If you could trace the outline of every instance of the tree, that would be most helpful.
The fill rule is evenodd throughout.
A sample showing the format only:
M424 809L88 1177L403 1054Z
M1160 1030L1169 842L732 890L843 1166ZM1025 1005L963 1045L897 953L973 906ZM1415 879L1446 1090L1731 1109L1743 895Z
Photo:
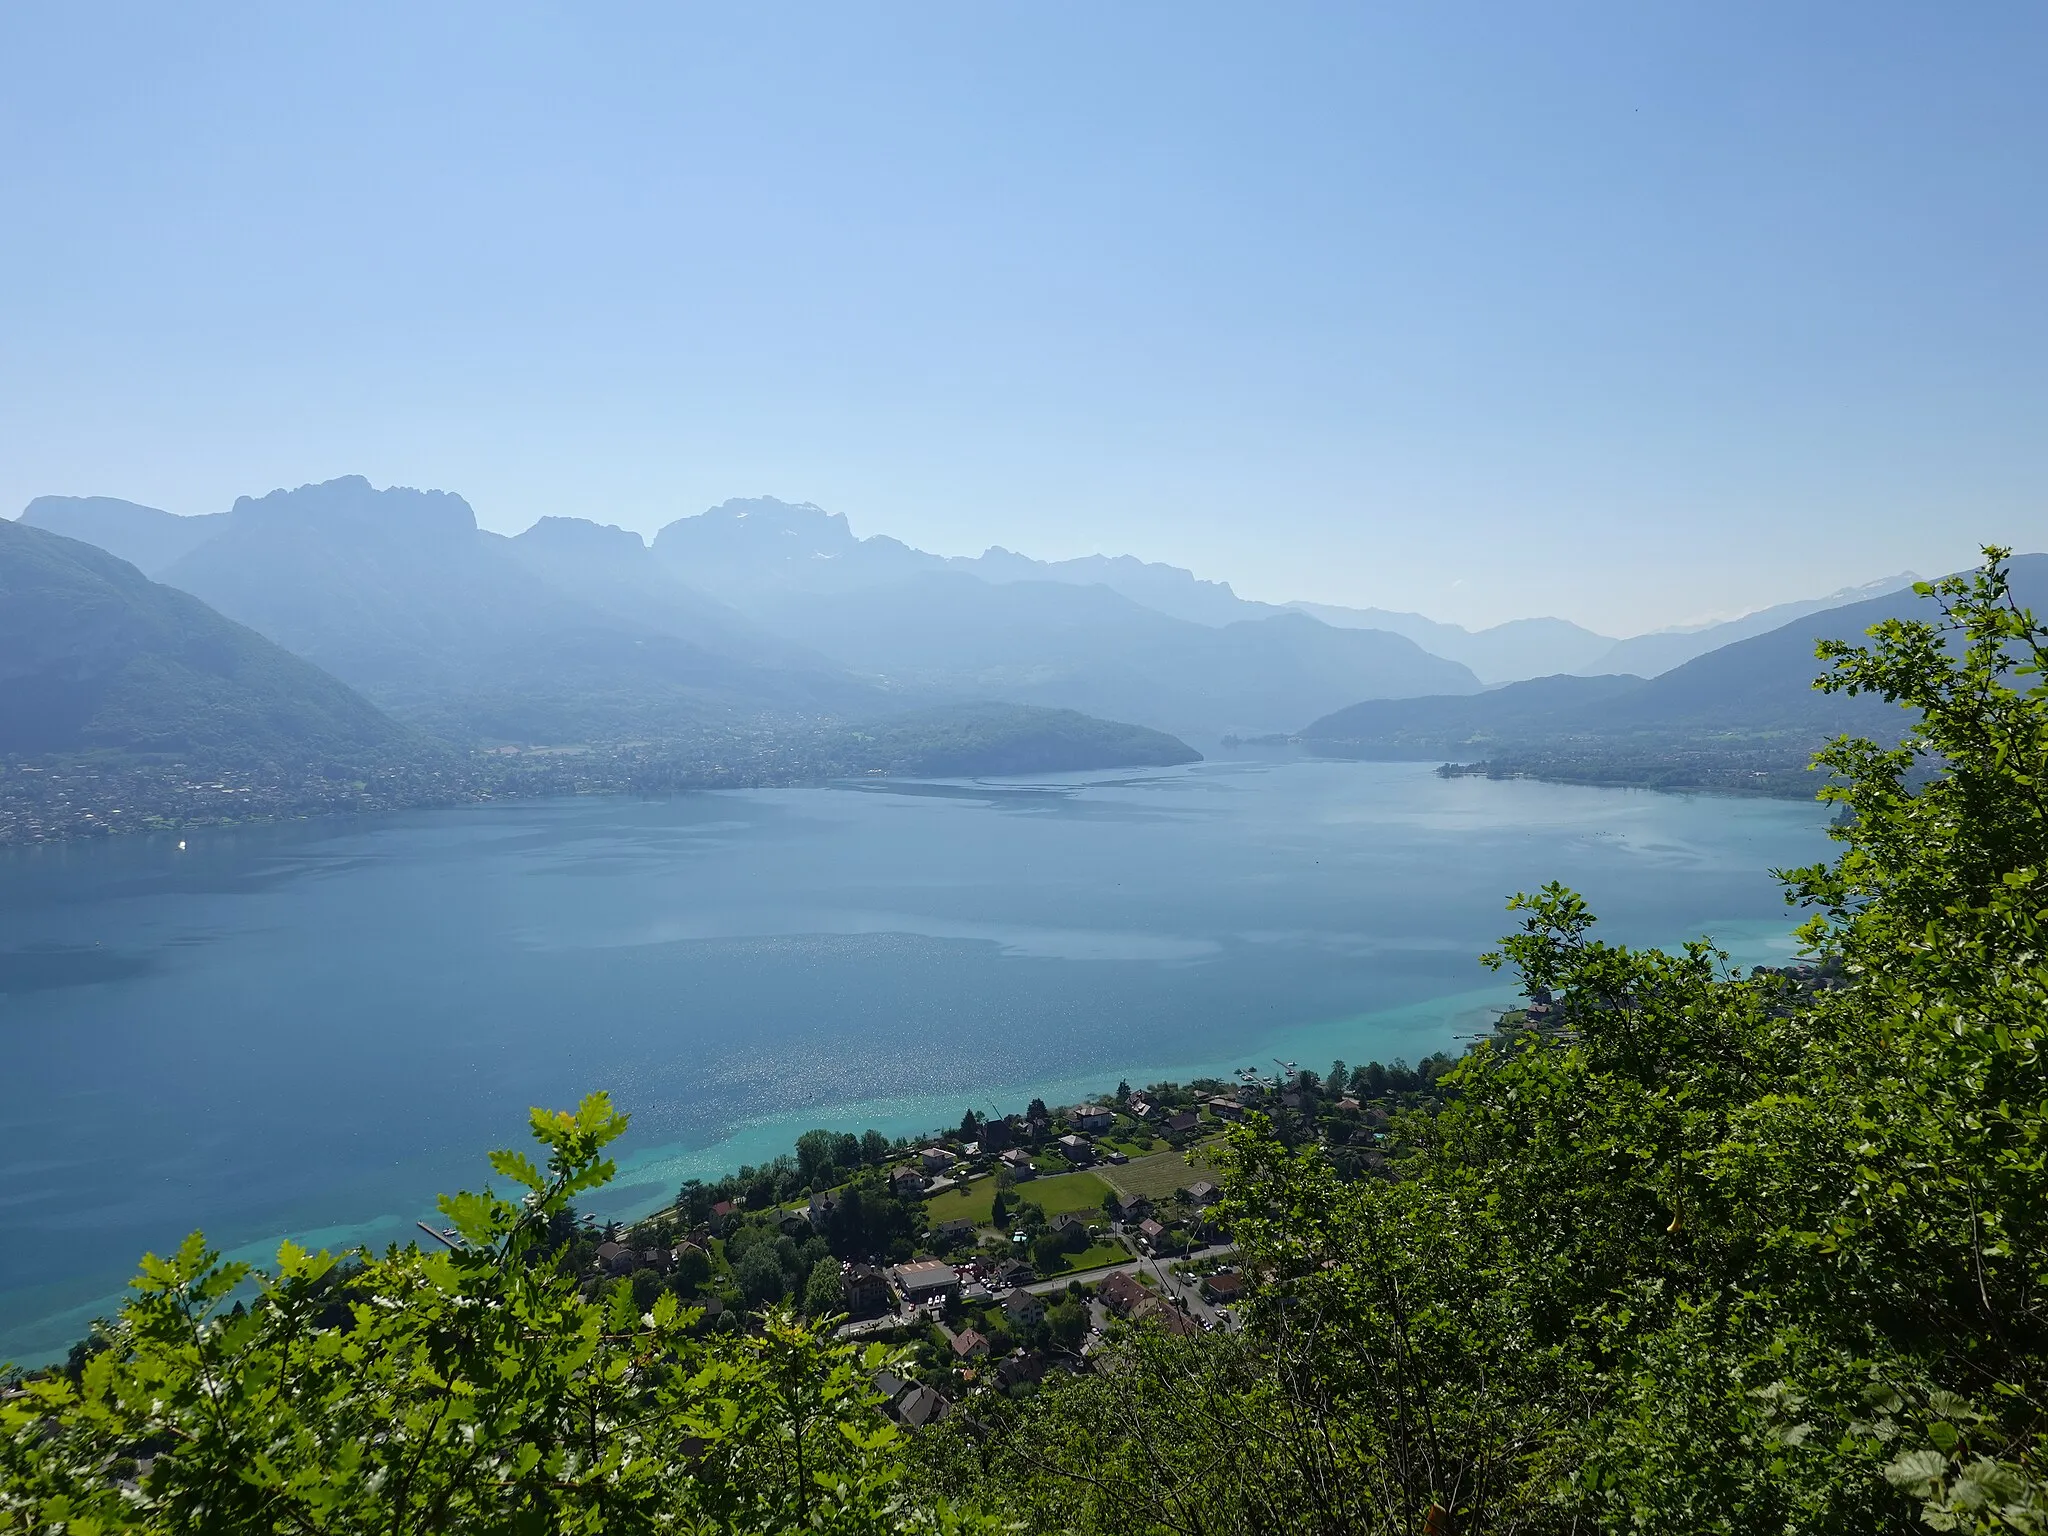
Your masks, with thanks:
M678 1250L669 1278L669 1285L679 1296L688 1299L697 1296L710 1277L711 1269L709 1256L696 1246L686 1245Z
M716 1199L712 1191L699 1180L693 1179L682 1185L678 1195L677 1208L680 1215L692 1228L709 1222Z
M758 1244L747 1250L734 1269L734 1279L742 1297L750 1307L762 1307L781 1299L784 1293L784 1267L772 1245Z
M868 1376L903 1356L838 1347L783 1311L765 1313L753 1335L693 1332L694 1312L662 1294L643 1315L624 1284L591 1301L543 1247L551 1216L613 1174L603 1150L626 1124L598 1094L571 1113L533 1112L546 1169L520 1151L494 1152L492 1167L525 1195L457 1194L440 1202L463 1247L333 1256L282 1245L274 1274L223 1261L196 1234L169 1257L152 1256L76 1386L57 1372L0 1401L0 1530L388 1533L415 1536L513 1531L928 1531L975 1519L903 1500L901 1440L876 1413ZM108 1474L144 1447L159 1451L137 1490L124 1490ZM326 1322L338 1290L348 1303L343 1323Z
M1061 1348L1071 1351L1077 1349L1089 1332L1090 1320L1088 1307L1071 1299L1063 1299L1046 1310L1046 1325L1051 1338Z
M845 1301L840 1265L836 1262L825 1261L816 1263L811 1268L804 1292L804 1310L811 1317L824 1317L844 1311Z
M835 1133L820 1128L800 1133L795 1142L797 1176L802 1183L821 1186L828 1180L838 1139Z
M877 1130L869 1129L861 1136L861 1156L864 1163L870 1166L879 1166L887 1161L890 1151L890 1144L887 1137Z

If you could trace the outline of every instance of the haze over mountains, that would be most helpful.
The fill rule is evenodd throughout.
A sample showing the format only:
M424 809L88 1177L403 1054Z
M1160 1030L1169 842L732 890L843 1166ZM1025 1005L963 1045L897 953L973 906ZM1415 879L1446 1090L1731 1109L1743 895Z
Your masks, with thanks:
M29 755L53 751L113 749L202 754L232 763L282 758L361 763L414 743L414 735L327 674L183 592L151 582L130 564L88 544L15 522L0 522L0 752Z
M109 498L39 498L21 522L96 544L339 678L400 718L456 741L531 745L648 738L760 719L872 721L923 708L990 701L1072 711L1183 736L1304 733L1341 750L1433 755L1454 742L1551 739L1625 719L1636 736L1677 731L1806 734L1833 703L1810 696L1811 634L1782 627L1826 612L1831 634L1906 576L1706 627L1615 640L1557 618L1528 618L1474 632L1408 612L1244 601L1226 584L1127 556L1044 562L998 547L972 558L938 556L884 536L858 537L843 517L807 503L742 498L666 525L653 540L583 519L547 517L512 539L481 529L461 496L342 479L238 500L227 513L188 518Z
M513 540L478 529L467 502L447 493L375 488L356 477L240 501L195 541L187 520L131 504L41 498L24 515L28 524L95 538L341 678L407 719L482 741L577 741L764 714L871 719L927 704L985 699L1071 709L1184 735L1282 731L1358 698L1476 690L1471 672L1386 632L1338 630L1290 612L1215 627L1161 613L1104 586L1051 580L986 582L955 563L884 538L855 539L841 517L772 501L734 503L666 527L649 550L635 535L581 520L548 518Z
M1790 621L1715 649L1649 679L1620 675L1531 679L1471 696L1364 701L1310 723L1298 737L1320 751L1364 758L1481 761L1495 772L1530 772L1546 777L1673 787L1751 788L1790 792L1813 784L1804 767L1813 750L1840 733L1896 741L1904 723L1899 709L1879 697L1818 693L1811 684L1823 669L1814 652L1820 639L1860 640L1869 628L1889 618L1934 618L1934 604L1909 590L1894 590L1839 606L1796 614ZM2048 611L2048 554L2019 555L2009 564L2012 595L2020 605Z

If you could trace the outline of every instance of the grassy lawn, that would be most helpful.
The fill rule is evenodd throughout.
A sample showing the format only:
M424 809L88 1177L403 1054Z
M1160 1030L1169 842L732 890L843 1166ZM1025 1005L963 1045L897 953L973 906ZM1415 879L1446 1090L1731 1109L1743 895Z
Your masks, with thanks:
M1120 1244L1112 1240L1105 1240L1077 1253L1063 1256L1063 1266L1057 1273L1063 1274L1125 1263L1131 1260L1132 1254ZM1043 1279L1052 1279L1055 1275L1043 1275Z
M927 1220L931 1226L960 1219L972 1219L981 1224L990 1223L996 1186L993 1177L984 1177L934 1196L926 1202Z
M1100 1218L1102 1199L1110 1189L1095 1172L1078 1171L1049 1177L1041 1177L1017 1186L1015 1194L1040 1206L1050 1219L1066 1212L1091 1213Z
M1099 1139L1104 1143L1134 1158L1169 1146L1164 1140L1152 1136L1141 1128L1120 1125L1116 1130Z
M1170 1198L1176 1190L1201 1180L1220 1182L1220 1169L1209 1159L1209 1148L1197 1146L1188 1154L1170 1151L1136 1159L1122 1166L1112 1166L1105 1171L1108 1178L1125 1196L1142 1195L1155 1201Z

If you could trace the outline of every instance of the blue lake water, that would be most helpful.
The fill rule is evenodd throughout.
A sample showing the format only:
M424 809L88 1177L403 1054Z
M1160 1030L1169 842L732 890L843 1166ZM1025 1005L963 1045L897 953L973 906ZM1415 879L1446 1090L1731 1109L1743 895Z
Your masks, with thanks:
M597 1208L625 1215L653 1208L685 1177L771 1157L808 1125L913 1133L985 1109L1254 1063L1416 1058L1478 1032L1513 993L1475 959L1509 924L1504 898L1558 878L1589 895L1611 940L1667 943L1708 931L1745 963L1789 957L1793 920L1767 870L1827 856L1824 812L1809 805L1435 777L1427 766L1246 758L1154 773L976 784L861 783L832 789L725 793L661 801L563 800L197 834L12 851L0 867L0 1360L47 1358L110 1304L143 1248L172 1246L191 1229L256 1258L287 1233L331 1243L404 1239L438 1190L482 1182L484 1149L522 1140L525 1110L606 1087L634 1116L619 1181Z

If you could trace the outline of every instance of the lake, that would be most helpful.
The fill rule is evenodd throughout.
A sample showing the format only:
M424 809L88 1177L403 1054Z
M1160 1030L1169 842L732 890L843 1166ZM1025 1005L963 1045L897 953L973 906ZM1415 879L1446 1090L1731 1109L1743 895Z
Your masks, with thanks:
M1475 958L1511 925L1504 898L1557 878L1589 895L1609 940L1666 943L1711 932L1744 963L1790 957L1793 920L1767 870L1827 856L1824 810L1812 805L1436 777L1427 765L1319 762L1280 755L1220 759L1170 771L969 784L865 782L824 789L720 793L658 801L571 799L243 829L0 851L0 1361L49 1358L110 1305L143 1249L169 1247L197 1226L226 1248L263 1258L283 1233L330 1244L405 1239L439 1190L482 1182L486 1148L522 1142L528 1104L564 1105L601 1086L634 1114L618 1183L596 1207L623 1216L654 1208L684 1178L774 1156L810 1125L909 1133L1029 1101L1284 1061L1415 1059L1479 1033L1514 993Z

